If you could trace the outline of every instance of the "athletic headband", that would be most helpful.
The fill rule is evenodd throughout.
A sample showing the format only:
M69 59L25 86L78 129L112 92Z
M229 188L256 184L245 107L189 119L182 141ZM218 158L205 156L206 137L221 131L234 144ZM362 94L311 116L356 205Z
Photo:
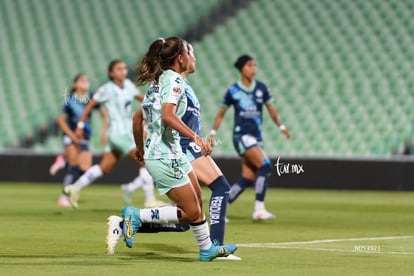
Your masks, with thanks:
M244 66L248 61L252 60L254 59L250 56L246 54L244 55L239 56L239 57L234 64L235 68L237 68L241 73L241 71Z

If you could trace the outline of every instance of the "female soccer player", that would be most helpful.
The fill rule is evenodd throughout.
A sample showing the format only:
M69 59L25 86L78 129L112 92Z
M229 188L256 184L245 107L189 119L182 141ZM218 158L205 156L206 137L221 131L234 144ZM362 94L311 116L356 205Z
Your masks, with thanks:
M127 246L132 247L135 235L143 223L167 223L188 222L199 247L201 261L209 261L217 257L226 256L233 253L237 247L233 244L219 246L212 243L210 239L208 226L203 212L201 191L196 177L188 160L181 150L179 133L191 138L194 143L199 146L203 155L208 155L212 152L210 144L186 126L180 118L185 113L186 103L184 80L180 74L187 69L189 59L185 41L176 37L171 37L167 39L158 39L151 44L148 51L144 56L138 69L137 84L151 83L142 105L144 119L147 123L148 134L145 143L145 150L144 152L143 130L142 125L138 123L137 144L138 156L143 156L148 170L153 177L160 194L165 194L177 205L148 209L140 209L130 206L123 209L123 234Z
M134 84L127 77L127 68L124 62L120 60L113 60L108 67L108 77L111 80L100 87L86 106L77 124L76 134L78 138L84 137L86 133L85 122L94 106L102 104L108 112L109 120L108 134L107 136L108 142L102 159L100 163L91 167L72 185L66 186L65 191L69 196L70 203L74 208L78 207L78 200L80 190L104 174L108 174L115 166L122 156L127 155L135 161L135 145L132 132L131 101L135 99L142 101L143 97L138 91ZM154 193L154 186L151 178L144 183L149 183L148 187L145 191L146 205L155 206L165 203L155 200ZM146 176L145 168L141 167L140 176Z
M63 140L65 155L68 165L66 173L63 182L63 189L67 186L71 184L86 170L91 166L92 160L92 156L89 147L89 140L91 135L90 114L85 121L85 127L84 136L81 140L76 136L74 132L80 117L91 98L89 91L90 84L86 74L77 74L73 80L72 86L66 99L63 108L62 113L57 119L58 126L64 133ZM57 203L60 206L67 207L71 205L66 194L62 193ZM105 111L102 107L100 110L104 121L104 126L102 132L102 140L104 140L106 136L107 122L107 116Z
M224 241L225 223L225 218L230 187L226 179L211 157L203 155L199 146L189 138L180 133L180 143L183 152L188 158L199 181L210 188L212 192L209 205L210 211L210 234L212 242L219 245L223 245ZM195 72L196 68L196 59L194 54L194 50L191 44L187 44L187 48L189 56L189 62L186 71L181 74L184 79L184 90L187 101L187 106L184 114L181 120L195 133L201 137L201 128L200 105L197 97L187 79L187 75ZM119 238L115 237L121 235L122 231L113 231L119 228L119 223L123 220L119 217L111 216L108 223L107 247L109 254L113 254ZM183 224L173 225L173 228L162 225L154 229L155 232L187 231ZM136 144L138 144L139 134L137 134L142 122L139 117L142 114L138 112L134 118L134 133ZM232 254L222 259L233 260L242 260ZM152 224L147 225L154 227Z
M288 140L290 134L280 119L272 102L272 97L268 90L266 85L254 79L256 71L256 64L253 58L247 55L242 55L237 60L234 65L241 72L241 80L233 84L227 91L224 97L223 106L219 111L214 121L212 129L210 133L209 141L213 143L215 140L215 135L228 108L233 104L235 113L233 132L233 143L236 150L241 157L242 169L242 177L231 187L229 201L231 203L249 186L255 183L256 197L255 205L252 217L255 220L267 220L272 219L276 216L265 209L264 200L272 167L269 159L264 152L262 148L262 108L265 104L271 117L271 118Z

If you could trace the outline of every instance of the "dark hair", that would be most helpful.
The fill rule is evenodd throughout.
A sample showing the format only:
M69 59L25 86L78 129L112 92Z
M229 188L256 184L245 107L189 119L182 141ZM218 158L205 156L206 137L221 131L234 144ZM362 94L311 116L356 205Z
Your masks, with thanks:
M86 76L86 74L84 73L78 73L73 79L72 84L70 90L69 89L70 94L72 94L76 91L75 84L81 77Z
M122 60L116 59L114 60L113 60L109 63L108 68L107 75L108 73L108 77L111 81L112 80L112 76L111 78L110 73L112 71L116 64L124 62Z
M249 61L254 59L250 56L246 54L244 55L239 56L235 63L234 64L234 65L241 73L243 66L244 68L244 65Z
M154 80L158 81L159 77L162 73L162 71L172 67L174 64L176 57L183 53L186 47L186 43L183 39L176 37L170 37L166 39L160 38L156 40L150 45L148 50L139 63L137 69L136 84L140 86Z

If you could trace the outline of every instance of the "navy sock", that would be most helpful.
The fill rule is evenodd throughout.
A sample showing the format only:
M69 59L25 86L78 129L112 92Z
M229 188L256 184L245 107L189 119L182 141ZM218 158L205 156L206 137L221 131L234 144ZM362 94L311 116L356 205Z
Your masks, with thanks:
M231 186L229 198L229 203L231 203L236 200L239 195L248 187L252 185L254 181L242 177L241 179L240 179L235 183Z
M80 166L68 166L65 176L64 175L63 186L65 187L73 183L78 178L81 171L79 167Z
M272 166L271 168L270 161L267 159L264 160L264 164L263 166L259 168L257 177L255 183L256 201L259 201L264 202L265 196L267 190L268 182L271 172Z
M225 219L229 196L230 186L227 180L224 176L220 176L212 182L208 187L212 190L212 194L210 200L209 208L210 220L210 237L213 242L215 241L222 246L224 240L225 224Z

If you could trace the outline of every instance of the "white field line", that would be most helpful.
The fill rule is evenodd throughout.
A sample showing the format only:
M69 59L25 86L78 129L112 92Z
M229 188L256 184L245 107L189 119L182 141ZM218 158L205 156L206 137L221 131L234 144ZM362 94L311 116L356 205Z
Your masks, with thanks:
M312 244L333 243L337 242L358 241L377 241L386 240L409 239L413 239L414 236L390 236L386 237L375 237L355 238L335 239L317 240L297 242L290 242L268 243L252 243L238 244L237 247L256 248L265 248L288 249L297 249L313 251L319 251L342 252L350 253L375 254L380 254L403 255L414 255L414 252L406 252L382 251L361 251L341 249L329 248L304 247L296 246L294 245L307 245Z

